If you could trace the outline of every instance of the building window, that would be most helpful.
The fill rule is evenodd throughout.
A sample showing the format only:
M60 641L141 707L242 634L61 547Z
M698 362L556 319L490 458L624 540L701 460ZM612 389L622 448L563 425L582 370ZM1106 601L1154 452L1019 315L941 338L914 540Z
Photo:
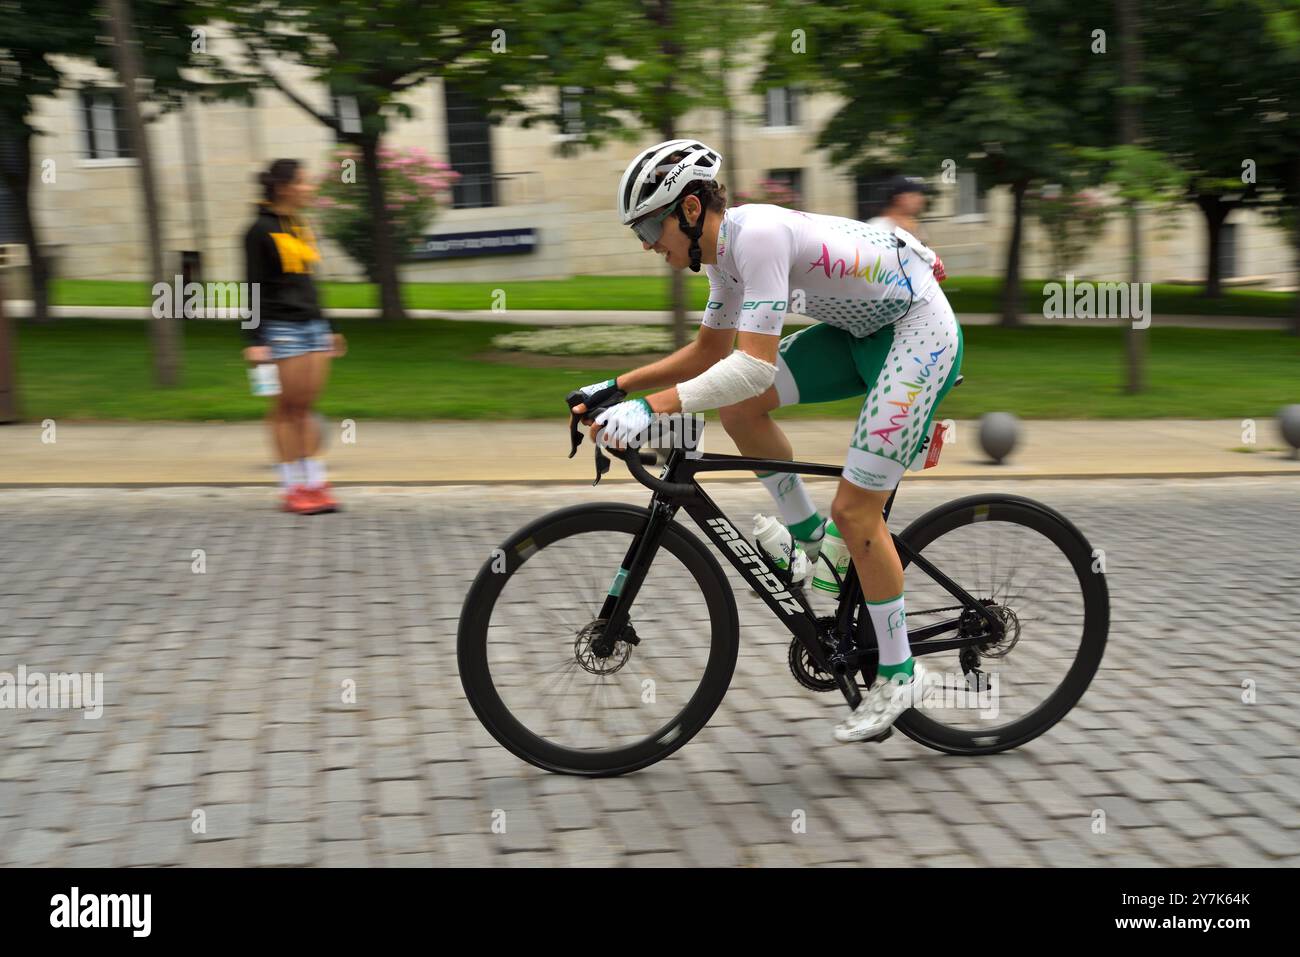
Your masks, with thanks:
M780 87L767 90L765 96L764 127L790 127L799 125L799 97L796 89L792 87Z
M1220 264L1220 278L1225 279L1232 278L1238 276L1238 258L1237 225L1230 223L1223 223L1220 229L1219 240Z
M115 91L84 89L80 92L82 124L86 147L86 156L90 159L110 159L129 158L133 156L123 121L122 110Z
M585 88L580 86L564 86L559 89L559 111L560 115L559 134L568 137L580 137L585 133L584 110L584 96L586 92Z
M890 182L892 177L886 176L859 174L855 181L856 219L864 222L882 214L888 205Z
M781 199L795 206L801 206L804 202L802 169L775 169L768 171L767 178L776 188L771 191L775 194L785 193L785 196L776 195L773 199Z
M983 216L985 212L985 198L978 184L977 174L973 171L960 171L957 176L956 216Z
M335 121L340 125L336 132L336 138L341 138L345 135L352 134L359 134L363 131L358 101L355 96L347 95L336 95L332 97Z
M490 124L482 107L470 97L448 84L444 84L444 94L449 164L461 176L453 185L453 208L478 208L496 206L495 181L492 160Z
M17 204L18 200L7 187L5 178L0 175L0 245L22 242L22 231L19 226L19 210ZM21 162L26 162L26 157L19 154L17 139L1 139L0 144L0 164L6 172L15 171Z

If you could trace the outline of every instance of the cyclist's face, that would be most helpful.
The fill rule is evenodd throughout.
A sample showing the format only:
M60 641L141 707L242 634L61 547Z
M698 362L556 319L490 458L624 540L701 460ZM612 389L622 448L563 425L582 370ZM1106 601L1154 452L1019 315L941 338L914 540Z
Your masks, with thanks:
M675 210L664 219L660 238L653 244L642 242L643 248L664 257L669 267L679 270L687 268L690 263L690 240L681 230ZM694 196L688 196L683 202L683 210L689 223L703 212L699 202Z

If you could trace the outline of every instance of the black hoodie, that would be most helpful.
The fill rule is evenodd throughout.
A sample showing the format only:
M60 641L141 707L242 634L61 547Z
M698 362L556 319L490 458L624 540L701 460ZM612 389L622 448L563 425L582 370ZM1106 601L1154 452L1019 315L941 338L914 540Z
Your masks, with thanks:
M259 203L257 217L245 235L246 276L248 283L259 283L260 323L244 331L251 345L265 345L264 321L302 322L323 318L311 272L320 259L312 232L302 220L274 213L266 203Z

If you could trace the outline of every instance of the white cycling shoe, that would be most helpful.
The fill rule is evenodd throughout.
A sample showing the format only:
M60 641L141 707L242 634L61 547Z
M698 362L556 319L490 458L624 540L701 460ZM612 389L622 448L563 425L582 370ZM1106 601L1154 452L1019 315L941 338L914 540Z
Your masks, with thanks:
M859 706L853 710L848 718L835 727L834 736L840 742L859 742L884 736L903 712L922 703L934 689L926 684L927 670L919 660L914 662L914 669L910 681L902 674L889 681L877 679L865 693Z

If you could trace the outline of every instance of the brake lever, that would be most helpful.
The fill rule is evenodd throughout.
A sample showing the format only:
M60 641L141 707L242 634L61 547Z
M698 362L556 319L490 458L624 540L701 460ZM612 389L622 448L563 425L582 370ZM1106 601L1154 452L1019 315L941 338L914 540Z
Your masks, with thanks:
M568 455L569 459L574 457L582 440L582 434L578 427L582 419L580 414L572 411L573 407L584 402L585 398L579 389L566 396L566 402L571 409L570 426L570 433L571 449Z
M603 475L609 471L612 464L610 460L603 452L599 443L594 443L595 449L595 458L596 476L592 483L593 487L599 484Z
M582 433L579 428L579 424L589 424L594 421L589 413L579 413L571 411L570 424L570 431L571 449L568 457L573 458L582 442ZM603 453L599 442L593 442L594 447L596 476L591 485L598 485L611 466L611 462ZM579 391L575 391L568 396L566 400L570 407L584 403L587 397Z

